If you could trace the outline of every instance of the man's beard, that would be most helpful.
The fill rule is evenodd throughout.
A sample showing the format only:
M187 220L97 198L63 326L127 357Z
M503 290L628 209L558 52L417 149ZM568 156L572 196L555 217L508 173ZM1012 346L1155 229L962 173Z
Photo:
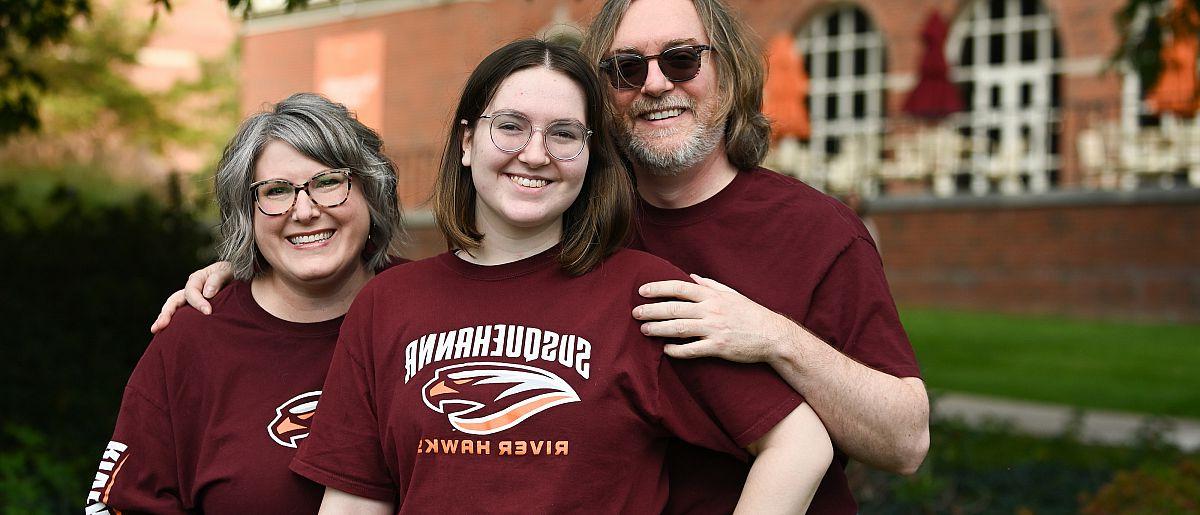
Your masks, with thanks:
M697 109L695 101L686 96L668 96L655 99L640 97L634 100L617 124L618 143L625 154L636 167L654 176L676 176L705 160L718 146L724 137L725 120L715 121L716 100ZM691 128L681 127L651 131L634 134L635 113L672 108L683 108L692 111L695 123ZM687 137L673 149L658 149L655 140L676 135L681 131L688 131Z

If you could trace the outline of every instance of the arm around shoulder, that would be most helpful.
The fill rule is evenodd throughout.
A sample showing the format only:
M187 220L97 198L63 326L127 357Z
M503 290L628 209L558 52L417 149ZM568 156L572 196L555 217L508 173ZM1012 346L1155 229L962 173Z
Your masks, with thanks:
M833 458L832 443L824 426L813 410L806 403L800 405L763 436L746 448L756 456L735 513L802 513L806 511Z
M157 318L151 327L151 332L156 334L169 325L173 316L178 309L189 304L205 315L211 314L212 308L208 300L233 279L233 272L231 264L225 261L219 261L189 275L188 280L184 288L169 296L162 307Z

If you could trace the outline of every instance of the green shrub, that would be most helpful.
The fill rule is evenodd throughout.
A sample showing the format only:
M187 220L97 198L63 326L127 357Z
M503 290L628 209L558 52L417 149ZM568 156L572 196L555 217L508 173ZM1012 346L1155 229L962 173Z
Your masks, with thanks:
M1160 515L1200 513L1200 463L1194 459L1183 459L1171 468L1155 464L1140 467L1135 470L1118 472L1113 479L1094 495L1086 496L1083 500L1085 505L1081 511L1082 515Z
M50 449L45 435L27 426L6 425L0 435L0 497L3 501L3 514L8 515L25 515L78 512L90 482L88 477L79 475L79 471L85 466L81 459L69 464L54 455Z
M1007 424L993 423L980 427L972 427L960 421L940 420L931 423L931 448L925 462L915 475L907 477L871 470L856 464L851 467L851 482L860 503L860 512L866 514L1011 514L1034 515L1080 513L1081 501L1110 481L1119 470L1143 466L1163 466L1179 461L1184 454L1162 441L1158 426L1150 423L1139 442L1129 447L1112 447L1084 444L1071 429L1056 438L1042 439L1016 434Z
M61 506L63 499L28 500L29 496L58 495L69 484L71 513L79 511L94 469L111 434L125 381L150 339L149 326L166 296L181 286L188 273L210 261L211 234L181 197L174 181L164 200L143 192L121 202L98 202L84 191L61 184L33 197L12 184L0 184L0 270L6 271L0 291L0 311L6 314L5 340L6 359L0 361L0 412L6 425L20 426L0 442L5 477L0 483L0 503L10 507L17 499L29 506ZM22 470L34 475L27 480L19 479Z

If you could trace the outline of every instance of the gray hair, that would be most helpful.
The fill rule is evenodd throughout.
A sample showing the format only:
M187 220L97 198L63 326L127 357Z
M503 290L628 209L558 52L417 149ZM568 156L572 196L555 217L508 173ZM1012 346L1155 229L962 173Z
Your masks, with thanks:
M274 139L286 143L307 157L332 168L348 168L352 170L354 186L360 188L369 210L371 226L363 256L369 270L380 270L407 240L396 191L397 175L395 163L383 153L381 136L355 118L346 107L313 93L297 93L274 105L272 109L255 114L244 120L224 150L215 178L216 196L221 218L219 258L231 262L236 279L248 280L264 271L268 266L261 256L254 237L254 198L249 186L254 180L256 162L266 145Z

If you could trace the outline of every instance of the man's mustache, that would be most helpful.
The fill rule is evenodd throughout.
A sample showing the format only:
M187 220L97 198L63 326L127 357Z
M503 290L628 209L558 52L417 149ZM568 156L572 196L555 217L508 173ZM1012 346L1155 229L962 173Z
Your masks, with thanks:
M631 115L635 117L649 112L680 108L691 110L695 110L695 103L693 99L685 96L666 96L657 98L649 97L640 97L634 100L628 110Z

